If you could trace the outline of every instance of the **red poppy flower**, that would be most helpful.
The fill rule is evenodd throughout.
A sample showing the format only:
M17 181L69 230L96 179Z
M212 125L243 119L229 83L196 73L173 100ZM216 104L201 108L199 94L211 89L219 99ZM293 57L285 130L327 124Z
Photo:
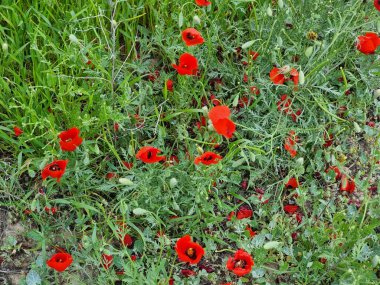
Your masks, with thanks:
M192 264L195 264L199 262L205 253L204 250L198 243L192 242L191 238L189 235L185 235L176 242L175 250L176 250L179 259L184 262L188 262Z
M364 35L365 36L360 36L358 37L358 41L356 46L359 51L365 54L374 54L377 48L380 44L380 38L376 33L372 32L369 32Z
M292 103L291 99L288 98L288 95L284 94L283 94L280 99L277 103L277 107L278 111L281 111L285 113L286 114L291 114L292 112L291 107Z
M68 160L54 160L53 162L45 166L41 173L42 177L43 181L44 180L48 177L56 178L58 183L65 172L66 167L68 162Z
M195 3L199 6L207 6L211 4L212 3L206 0L195 0Z
M252 60L256 60L259 55L259 53L254 51L249 51L249 55Z
M217 99L215 95L211 93L210 97L211 103L215 106L219 106L221 105L221 101L218 99Z
M288 136L285 140L284 147L287 152L292 156L290 157L295 157L297 153L296 148L295 150L296 143L299 139L295 134L295 133L293 130L289 132L289 138Z
M169 281L169 285L174 285L174 281L176 281L172 278L170 278Z
M285 212L289 214L293 214L298 211L299 207L298 205L289 205L291 204L284 206L284 208L283 208Z
M352 193L355 191L356 185L354 181L350 178L349 178L344 174L342 174L340 188L341 191L346 191L351 194Z
M202 155L195 158L194 162L197 166L200 162L201 163L205 165L217 164L222 158L221 156L213 152L206 152L202 154Z
M236 217L240 220L240 219L251 218L253 216L253 212L249 207L245 206L244 206L240 208L237 213Z
M182 275L186 277L195 276L197 273L195 271L188 269L182 269L181 272Z
M236 216L235 215L235 212L233 211L229 213L227 217L227 220L230 221L231 221L232 217Z
M244 96L238 100L238 106L241 108L245 108L243 107L250 106L253 102L253 98L250 98L246 96Z
M179 59L179 65L173 64L172 65L173 69L174 67L180 75L194 75L197 73L198 67L198 62L196 58L192 55L188 53L185 53L181 55Z
M204 43L204 40L200 32L193 28L188 28L183 31L182 32L182 38L186 45L188 46L192 46Z
M216 132L226 137L227 138L232 138L233 134L236 130L236 126L234 122L229 119L231 113L229 108L226 106L215 106L210 110L208 115L211 121Z
M296 213L296 221L300 224L302 221L303 217L302 213Z
M336 166L332 166L328 167L325 171L327 174L330 171L334 171L335 173L335 178L337 181L340 177L341 179L341 173L338 167Z
M152 82L155 82L160 75L160 72L157 70L155 70L154 73L150 73L148 76L148 80Z
M248 231L250 237L253 238L255 235L256 237L256 232L254 231L253 230L250 226L247 225L245 229L247 231Z
M119 131L119 125L116 121L113 126L114 127L114 131L116 132Z
M252 86L251 88L250 86L250 91L252 94L259 95L260 93L260 91L258 87L254 86Z
M283 84L287 81L293 81L294 85L298 85L299 79L299 74L297 70L288 66L283 66L285 67L279 68L275 67L271 70L269 75L270 79L273 83L277 85L279 84Z
M66 131L61 132L58 136L60 139L59 143L62 150L65 151L73 151L80 145L81 145L83 140L79 135L80 132L78 128L74 127Z
M122 241L122 244L127 247L130 248L133 246L134 241L132 237L128 234L125 234Z
M294 85L296 85L297 86L299 82L299 74L297 70L293 68L292 68L290 72L290 77L291 78L287 79L293 81Z
M284 84L285 80L285 78L284 74L282 74L280 69L276 67L271 70L269 75L271 80L274 84Z
M200 129L202 128L200 127L205 127L207 124L206 118L203 116L201 116L200 121L196 123L197 128Z
M173 92L173 81L170 79L169 78L166 82L166 87L168 91Z
M285 187L289 188L293 188L294 189L298 188L299 184L296 178L294 177L293 177L288 180L288 181L285 185Z
M327 148L331 146L332 145L334 141L334 137L333 134L324 133L324 138L325 144L324 142L323 147Z
M377 10L380 11L380 0L374 0L374 5Z
M102 264L105 269L109 269L109 268L112 264L113 260L113 256L112 255L102 254Z
M298 118L302 113L302 110L300 109L298 110L294 113L290 114L290 115L292 118L293 122L297 122Z
M254 264L254 261L250 254L245 251L241 249L240 249L236 251L234 256L229 258L226 265L227 269L231 271L238 276L243 276L250 273Z
M110 180L116 177L116 173L110 172L109 171L106 175L106 177L109 181Z
M67 268L70 266L73 261L73 260L72 256L68 253L60 252L62 253L57 253L52 256L50 260L47 261L47 265L57 271L62 272Z
M133 163L132 162L128 162L124 161L122 162L123 164L127 169L131 169L133 167Z
M162 151L154 147L148 146L144 146L137 152L136 157L138 159L144 162L145 163L155 163L166 159L166 157L164 156L158 156L156 155Z
M23 132L19 127L15 126L14 126L13 130L14 128L14 134L16 137L20 136Z

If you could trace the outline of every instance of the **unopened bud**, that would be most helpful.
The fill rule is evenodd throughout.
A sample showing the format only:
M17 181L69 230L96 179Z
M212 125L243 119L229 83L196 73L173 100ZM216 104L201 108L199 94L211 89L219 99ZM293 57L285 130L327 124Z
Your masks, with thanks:
M314 50L313 46L308 46L310 47L306 48L305 53L305 55L309 58L313 52L313 48Z
M354 124L354 128L356 133L358 133L362 132L362 130L360 126L355 122L352 124Z
M268 16L272 17L273 16L273 12L271 8L272 7L268 7L266 12Z
M75 35L71 34L69 35L69 39L72 43L79 44L79 41Z
M169 184L171 188L174 188L178 183L177 179L173 177L172 179L171 177Z
M305 76L303 71L301 70L299 73L299 85L303 85L305 82Z
M201 24L201 20L196 14L193 18L193 23L196 25L200 25Z
M278 0L278 6L282 9L284 6L284 4L282 0Z
M6 53L8 52L8 44L7 43L3 43L2 46L3 52Z

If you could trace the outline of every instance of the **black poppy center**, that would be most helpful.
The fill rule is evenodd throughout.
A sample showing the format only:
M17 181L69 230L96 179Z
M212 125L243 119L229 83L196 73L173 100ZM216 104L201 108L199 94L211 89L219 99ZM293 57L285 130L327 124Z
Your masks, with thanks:
M147 156L148 160L149 159L153 156L151 151L148 151Z
M50 172L51 171L59 171L62 169L58 166L60 165L55 164L49 167Z
M235 262L235 265L234 263L235 268L245 268L246 264L247 263L243 260L239 260Z
M211 155L207 155L209 156L205 156L203 160L205 161L209 161L213 160L214 157Z
M187 39L192 40L196 37L191 33L187 33L186 36Z
M194 248L189 248L186 250L186 254L189 258L194 260L195 258L196 260L196 252Z
M57 258L56 261L57 263L61 263L65 262L65 259L63 258Z

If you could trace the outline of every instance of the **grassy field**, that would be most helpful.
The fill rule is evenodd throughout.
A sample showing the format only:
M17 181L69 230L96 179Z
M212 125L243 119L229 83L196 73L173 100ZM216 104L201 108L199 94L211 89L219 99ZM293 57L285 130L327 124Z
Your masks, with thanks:
M211 0L209 6L200 6L193 0L86 0L1 0L0 8L0 284L127 284L132 285L213 284L380 284L380 200L378 195L380 162L380 49L375 39L380 31L380 8L376 1L350 0ZM199 68L190 75L180 75L173 66L185 52L197 58ZM188 47L180 36L186 28L195 28L204 39L203 43ZM229 106L230 118L213 119L210 111L219 106ZM57 254L70 254L72 263L61 257L53 261L68 266L59 272L48 261ZM68 160L62 178L46 177L65 168L61 165L49 165L56 160ZM152 164L156 153L140 151L147 146L156 147L165 158ZM210 157L204 157L201 164L195 159L208 151L223 158L209 165ZM74 127L81 132L76 138L62 139L62 133ZM248 259L238 259L234 254L241 248L255 262L250 269ZM187 235L193 238L181 255L181 238ZM64 151L63 143L74 144L73 151ZM227 266L229 262L233 268L248 271L243 276ZM276 66L281 72L280 77L270 76ZM217 123L223 121L227 130L219 131ZM375 33L373 43L367 32ZM277 82L282 75L286 82Z

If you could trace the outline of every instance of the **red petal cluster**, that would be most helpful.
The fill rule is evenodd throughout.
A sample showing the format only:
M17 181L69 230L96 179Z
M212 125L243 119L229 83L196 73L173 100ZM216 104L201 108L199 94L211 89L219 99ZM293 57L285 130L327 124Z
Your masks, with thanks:
M254 261L250 254L245 251L241 249L240 249L236 251L234 256L229 258L226 265L227 269L231 271L238 276L243 276L250 273L254 264Z
M199 262L202 258L204 254L205 253L203 248L197 243L193 242L190 236L189 235L185 235L176 242L175 250L176 250L179 259L184 262L188 262L191 264L195 264Z
M149 164L158 162L166 159L165 156L158 156L157 154L161 152L161 150L151 146L144 146L137 152L136 157L138 159L144 162Z
M233 134L236 130L236 126L234 122L229 118L231 114L230 109L226 106L215 106L210 110L208 115L213 125L213 126L217 133L222 135L227 138L232 138Z

